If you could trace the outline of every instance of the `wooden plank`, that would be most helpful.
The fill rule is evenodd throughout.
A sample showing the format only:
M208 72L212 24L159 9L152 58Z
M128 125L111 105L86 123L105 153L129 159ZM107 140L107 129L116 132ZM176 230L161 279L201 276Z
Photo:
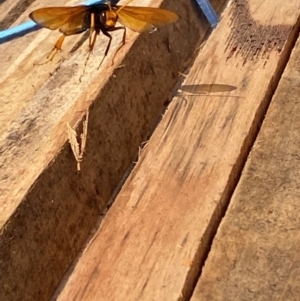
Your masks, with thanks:
M298 300L300 291L299 282L299 263L300 259L299 250L299 217L300 213L299 200L300 191L299 168L299 147L300 139L299 124L300 104L299 100L300 86L299 66L300 62L300 41L299 39L274 96L258 137L244 169L242 176L231 200L230 205L216 236L201 276L191 301L216 300Z
M75 53L67 53L83 39L81 35L69 37L63 46L64 51L60 56L65 59L60 65L56 62L41 66L33 66L34 62L40 62L50 50L60 34L44 29L4 44L0 45L0 98L1 102L0 153L0 268L0 300L47 300L91 231L104 207L135 157L140 144L152 130L170 91L178 80L178 71L183 72L192 62L195 49L206 34L208 23L195 11L196 3L183 1L151 1L141 0L131 4L145 6L162 6L178 12L181 17L178 24L167 26L150 35L128 34L126 46L116 56L115 65L111 67L111 56L106 59L101 69L97 71L107 40L102 36L89 62L82 83L78 81L85 60L87 41ZM74 126L79 123L89 107L90 113L87 146L81 173L76 173L76 163L67 141L66 122ZM16 25L27 18L29 12L41 6L58 5L57 0L34 2L15 22ZM114 52L120 41L120 34L116 32L110 55ZM68 3L59 1L59 5ZM69 1L69 6L76 1Z
M237 89L231 92L224 92L220 95L189 95L185 93L181 96L174 98L162 120L141 155L137 165L130 175L102 223L72 271L54 297L56 301L79 300L169 300L189 300L201 269L212 235L217 227L246 156L246 152L263 117L274 87L278 81L297 35L299 26L293 27L297 23L298 13L291 5L282 6L281 1L268 0L267 3L271 9L255 23L258 27L251 27L257 35L270 35L268 30L279 29L277 39L286 43L283 52L279 56L275 46L267 52L269 59L262 59L263 51L256 56L249 50L227 58L234 48L238 50L242 40L229 40L235 29L230 26L232 20L235 27L241 20L234 20L236 9L240 8L237 2L226 10L218 27L212 34L197 58L186 79L185 85L214 84L235 85ZM251 17L255 18L261 4L260 0L250 0L249 4L251 8ZM245 43L253 33L250 29L244 32ZM234 46L226 51L226 40ZM276 24L270 24L270 20L276 19Z

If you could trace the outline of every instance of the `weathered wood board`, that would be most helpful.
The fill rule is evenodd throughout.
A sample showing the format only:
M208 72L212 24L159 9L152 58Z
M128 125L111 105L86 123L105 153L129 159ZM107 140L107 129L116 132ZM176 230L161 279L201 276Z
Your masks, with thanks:
M192 1L157 1L139 0L130 5L151 6L160 6L174 10L181 16L176 24L164 27L152 34L138 35L129 31L126 45L117 55L114 66L111 65L111 56L119 44L122 33L113 33L113 44L109 55L99 70L97 69L108 40L101 36L89 61L83 79L79 82L86 56L87 42L77 48L82 41L82 35L67 37L63 47L63 51L55 62L35 67L33 63L42 62L61 33L44 29L0 45L0 155L0 284L0 300L47 300L94 226L102 210L138 152L138 147L152 130L170 92L178 79L178 72L183 72L192 62L195 51L209 28L207 21L198 13L196 4ZM42 6L75 5L76 1L14 1L0 3L2 29L26 21L31 11ZM90 113L86 151L79 174L76 170L76 163L67 140L67 122L73 126L79 123L88 108ZM216 1L219 9L224 1ZM16 19L17 12L23 13ZM69 51L78 48L74 53ZM62 57L62 63L57 62Z
M241 178L231 200L230 205L217 233L201 276L191 300L195 301L256 300L299 300L300 292L299 254L300 244L299 236L300 230L300 188L299 165L300 127L299 121L300 107L300 77L299 73L300 61L300 39L298 41L278 86L259 134L245 167Z
M191 95L186 93L174 98L153 135L142 152L136 166L125 183L111 208L72 271L53 298L58 301L97 300L131 300L189 300L199 276L204 261L213 236L226 207L269 104L299 32L298 13L295 1L286 1L286 5L282 5L282 1L267 0L262 4L260 0L241 1L235 1L225 10L220 23L200 52L184 83L185 87L193 84L196 92L199 85L211 84L236 86L236 90L230 92L212 93L205 95ZM222 257L218 257L219 261L216 270L223 264ZM209 300L214 300L213 294Z

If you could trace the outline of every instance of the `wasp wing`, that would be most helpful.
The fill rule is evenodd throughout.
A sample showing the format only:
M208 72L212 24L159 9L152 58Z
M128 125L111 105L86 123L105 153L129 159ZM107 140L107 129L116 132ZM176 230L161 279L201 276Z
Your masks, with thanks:
M32 12L29 16L33 21L42 26L49 29L53 30L58 29L66 35L70 35L82 32L86 30L89 26L85 19L88 8L88 6L81 5L83 6L67 7L48 7L39 9Z
M178 20L178 15L170 11L158 8L145 7L123 6L125 7L120 6L116 6L115 9L118 16L118 21L124 26L129 28L134 31L138 32L151 31L157 26L163 25L167 23L172 23Z

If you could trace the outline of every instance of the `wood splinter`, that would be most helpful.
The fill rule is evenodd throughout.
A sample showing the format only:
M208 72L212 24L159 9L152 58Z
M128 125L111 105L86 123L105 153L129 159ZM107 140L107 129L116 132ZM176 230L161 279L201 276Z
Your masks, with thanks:
M81 134L80 135L80 143L78 142L77 137L77 132L71 127L69 123L67 123L67 125L68 139L77 164L77 171L80 171L81 169L80 163L82 162L84 153L85 151L87 136L88 122L89 112L88 110L85 116L85 120L83 120L83 129Z
M140 146L138 148L138 153L137 160L132 162L134 163L132 164L137 164L141 155L143 150L145 149L148 144L149 140L145 140L147 141L142 142Z

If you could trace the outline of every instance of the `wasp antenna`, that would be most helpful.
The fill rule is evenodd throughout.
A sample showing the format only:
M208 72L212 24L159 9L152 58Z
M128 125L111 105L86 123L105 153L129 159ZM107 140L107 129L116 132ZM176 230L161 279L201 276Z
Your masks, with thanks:
M112 11L111 3L112 2L108 1L106 3L110 11Z
M116 13L118 14L120 11L121 10L131 2L134 0L128 0L125 4L118 9Z

